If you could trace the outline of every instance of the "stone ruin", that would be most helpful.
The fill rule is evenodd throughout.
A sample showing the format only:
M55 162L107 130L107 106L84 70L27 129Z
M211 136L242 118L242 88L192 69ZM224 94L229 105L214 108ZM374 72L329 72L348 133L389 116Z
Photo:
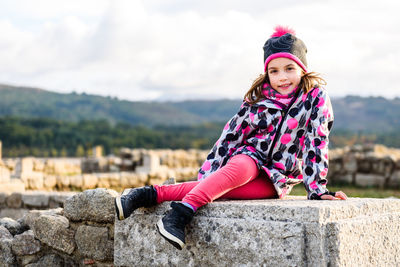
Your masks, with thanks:
M191 266L263 266L397 266L400 261L400 236L396 233L400 232L400 199L373 199L351 198L346 201L315 201L307 200L303 197L289 197L283 200L273 199L268 200L236 201L219 200L200 208L187 229L186 247L180 252L158 235L154 225L169 208L169 203L164 203L152 208L140 208L124 221L119 221L115 219L114 198L119 194L112 190L98 188L77 193L66 198L62 208L43 210L32 210L16 221L7 217L0 219L0 266L58 267L65 266Z
M118 157L113 155L102 157L76 158L35 158L31 157L19 158L10 158L0 161L0 192L22 192L26 190L66 191L80 191L98 187L120 189L124 188L141 186L147 184L154 184L161 183L167 179L173 177L180 181L196 179L198 170L200 165L207 154L207 151L197 150L171 150L167 149L159 150L129 149L122 149Z
M63 204L63 208L59 208L44 210L31 210L20 219L0 218L0 266L24 266L35 267L50 266L54 267L69 266L83 266L87 265L98 266L113 266L114 240L114 198L118 193L107 189L96 189L69 196ZM0 197L0 205L5 205L3 204Z
M7 158L0 161L0 192L22 192L26 190L63 191L79 191L96 188L112 188L120 191L124 188L136 187L148 184L159 184L172 176L178 181L195 180L200 166L206 157L208 152L203 150L177 150L161 149L157 150L131 149L121 149L119 156L111 155L103 157L100 152L96 152L98 157L80 158L35 158L31 157L21 158ZM330 184L348 183L360 186L376 186L390 188L400 188L400 150L385 147L380 145L372 146L355 146L330 150L330 166L328 174L328 180Z
M382 145L370 145L360 146L356 146L330 150L329 158L330 157L329 165L328 180L330 184L339 183L347 183L362 187L375 186L382 188L389 188L400 189L400 150L398 149L388 148Z

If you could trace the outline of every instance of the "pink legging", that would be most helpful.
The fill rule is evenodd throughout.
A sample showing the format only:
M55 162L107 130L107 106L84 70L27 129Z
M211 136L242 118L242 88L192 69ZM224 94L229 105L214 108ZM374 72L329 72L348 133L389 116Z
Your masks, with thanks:
M271 181L264 172L260 172L254 160L250 157L242 153L231 158L226 165L205 178L204 180L187 182L170 185L155 185L157 192L157 202L161 203L165 201L180 201L188 203L196 209L218 198L231 199L259 199L278 198L277 194Z

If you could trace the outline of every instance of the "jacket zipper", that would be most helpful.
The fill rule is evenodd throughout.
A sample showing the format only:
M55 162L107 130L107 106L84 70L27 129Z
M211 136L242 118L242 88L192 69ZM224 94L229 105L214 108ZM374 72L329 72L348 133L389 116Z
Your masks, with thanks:
M286 119L287 115L289 111L292 106L296 101L300 92L300 89L296 94L291 102L288 107L284 110L282 110L282 119L278 127L277 132L273 140L271 147L269 151L267 160L269 160L269 162L272 162L272 154L277 141L278 140L280 136L280 132L283 124Z

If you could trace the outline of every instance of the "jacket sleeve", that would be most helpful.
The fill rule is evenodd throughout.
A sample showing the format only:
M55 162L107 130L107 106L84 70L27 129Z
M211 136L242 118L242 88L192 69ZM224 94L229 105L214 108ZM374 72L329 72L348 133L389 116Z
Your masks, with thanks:
M226 124L219 138L213 147L208 155L206 160L203 164L199 171L198 176L199 180L203 179L216 170L225 165L231 155L239 148L243 141L252 130L253 128L251 121L254 114L251 111L251 107L248 103L244 101L239 110Z
M329 192L326 188L327 180L326 178L328 170L328 155L329 133L333 124L334 117L330 99L325 90L324 89L314 88L310 95L314 95L311 112L304 141L303 151L302 172L304 185L307 191L308 199L321 199L320 195L328 194ZM316 92L313 90L319 90Z

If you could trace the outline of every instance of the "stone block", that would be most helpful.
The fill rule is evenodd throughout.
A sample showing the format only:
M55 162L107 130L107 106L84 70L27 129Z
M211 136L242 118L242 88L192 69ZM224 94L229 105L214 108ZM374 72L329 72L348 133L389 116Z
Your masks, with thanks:
M0 192L10 193L15 192L24 192L25 190L25 184L19 179L10 179L9 182L1 183L0 186Z
M61 257L55 254L48 254L50 255L45 255L41 258L35 263L29 264L25 267L37 267L50 266L55 267L74 266L78 266L74 263L69 263L69 264L65 262L64 261Z
M30 172L22 172L21 175L21 180L24 181L25 185L25 187L31 189L35 190L39 190L43 189L44 185L44 174L41 172L32 171Z
M107 222L112 223L114 220L115 209L114 206L114 198L119 195L116 191L102 188L98 188L84 191L73 196L67 199L64 204L64 213L66 217L73 221L80 221Z
M17 259L18 263L20 266L24 266L28 265L29 266L33 266L30 264L38 262L39 256L38 254L34 254L32 255L26 255L18 256Z
M2 225L0 225L0 239L12 239L13 237L6 227L5 227Z
M108 177L110 178L108 178L110 185L110 187L113 188L120 187L121 185L121 178L119 173L108 173Z
M4 239L0 239L0 252L1 250L0 257L0 266L16 266L15 261L15 257L12 252L11 246L12 242L12 239L2 238Z
M5 207L6 205L6 199L8 195L8 194L0 192L0 209Z
M394 266L400 261L400 236L396 234L400 229L400 200L386 199L364 199L352 198L346 201L311 201L301 197L289 197L284 200L222 201L217 201L199 209L193 220L186 229L187 234L186 247L180 252L162 238L155 229L155 224L169 208L167 202L150 209L139 209L126 220L115 222L114 252L114 266L316 266L356 266L369 266L370 262L377 263L381 261L385 266Z
M86 190L87 189L91 189L96 188L98 182L98 178L94 175L90 174L84 174L82 175L83 181L82 189Z
M389 183L389 187L394 188L400 188L400 167L399 170L394 171L394 172L390 178Z
M10 173L9 169L4 166L0 165L0 184L5 182L9 182L11 175L10 177Z
M13 193L7 197L6 202L8 207L11 208L20 208L22 205L22 194L20 193Z
M43 181L43 185L45 189L52 190L54 189L57 183L57 179L55 175L44 174Z
M346 183L351 184L353 180L353 174L338 174L336 175L335 175L334 179L331 180L334 180L336 182L342 182Z
M26 255L31 255L36 253L40 251L41 247L41 245L39 241L35 239L32 229L21 234L15 236L12 242L12 250L14 254L19 256Z
M69 177L70 182L70 186L76 189L81 189L83 184L82 175L74 175Z
M70 184L70 177L66 175L57 175L56 178L57 183L57 187L58 189L69 188Z
M120 174L118 173L96 173L93 175L97 176L98 180L98 182L97 186L103 188L113 188L120 187L121 185L121 181Z
M21 160L21 173L29 173L33 171L34 162L34 158L30 157L26 157Z
M12 235L14 235L22 233L23 229L22 225L18 222L15 220L11 218L1 218L0 221L0 226L2 226L6 228Z
M15 220L16 220L23 217L27 212L28 214L28 209L18 208L5 208L0 210L0 218L4 218L6 217L11 218Z
M80 254L91 259L102 261L109 260L113 260L113 245L114 247L113 241L108 238L108 227L100 227L84 225L80 225L77 230L75 236L76 243Z
M32 210L27 212L19 221L21 224L26 225L31 229L33 229L34 225L34 222L42 215L50 215L54 216L58 215L62 215L63 211L62 208L55 208L57 209L41 210Z
M148 174L140 173L127 172L123 172L122 174L121 172L121 186L122 188L133 187L140 187L146 185L146 184L148 181Z
M371 213L366 216L362 215L337 222L331 222L327 224L327 233L329 237L326 242L330 256L332 266L397 266L400 261L400 238L398 234L400 231L400 218L399 213L375 213Z
M356 185L365 187L370 186L376 186L383 187L385 182L385 178L381 175L375 174L369 174L357 173L356 176Z
M49 198L50 198L49 194L42 193L38 192L29 192L31 193L26 193L22 195L22 200L25 206L31 208L36 208L40 209L47 208L49 205Z
M75 248L74 235L74 231L69 228L69 223L68 219L62 216L56 215L41 215L34 221L33 226L33 230L36 238L51 247L66 253L71 255Z
M63 207L64 205L65 200L72 196L76 194L76 192L56 192L58 193L53 193L50 195L49 204L49 208L54 209L54 208Z

